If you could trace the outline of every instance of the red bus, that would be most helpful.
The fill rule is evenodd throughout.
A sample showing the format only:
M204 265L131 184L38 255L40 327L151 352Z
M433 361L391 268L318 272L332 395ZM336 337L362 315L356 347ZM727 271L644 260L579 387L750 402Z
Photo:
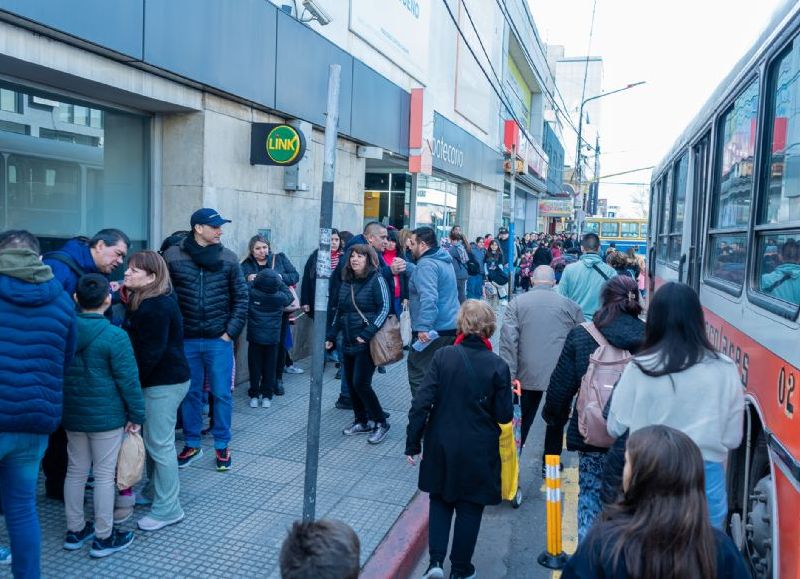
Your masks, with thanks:
M737 363L746 392L745 434L741 447L730 453L727 465L729 505L728 531L749 562L754 578L800 578L800 320L800 70L800 5L790 1L777 11L766 31L730 73L654 171L651 188L648 246L648 272L651 291L667 281L685 282L698 290L705 312L708 335L716 347Z

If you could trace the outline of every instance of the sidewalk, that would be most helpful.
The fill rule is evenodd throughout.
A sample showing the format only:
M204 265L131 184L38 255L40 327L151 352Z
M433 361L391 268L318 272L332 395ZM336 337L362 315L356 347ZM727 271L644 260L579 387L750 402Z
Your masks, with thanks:
M310 359L299 363L306 371L305 375L284 375L286 396L274 398L271 409L249 409L246 383L235 389L232 441L233 470L224 474L215 471L211 437L204 437L204 457L181 473L181 499L186 515L183 522L151 534L136 530L136 539L128 550L97 561L88 556L88 547L74 553L62 549L65 528L64 505L45 498L41 479L38 506L42 530L42 576L46 578L134 577L279 577L278 564L279 549L289 526L302 515ZM408 466L403 454L410 395L404 361L389 367L384 375L376 373L373 384L383 406L392 415L388 422L393 426L385 442L376 446L368 445L364 436L344 437L340 431L352 422L352 412L333 408L340 389L332 363L326 369L323 390L319 477L318 481L316 518L337 518L351 525L360 538L362 564L367 560L415 494L418 470ZM132 529L147 508L137 507L133 519L120 527ZM0 544L9 544L4 525L0 524ZM86 510L91 517L91 494L87 492ZM10 568L2 567L0 577L10 577Z

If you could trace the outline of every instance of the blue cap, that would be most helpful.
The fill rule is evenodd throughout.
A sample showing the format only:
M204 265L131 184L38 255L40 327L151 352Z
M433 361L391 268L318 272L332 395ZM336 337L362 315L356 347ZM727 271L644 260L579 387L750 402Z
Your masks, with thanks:
M209 208L201 208L193 213L190 220L190 224L193 228L196 225L209 225L213 227L219 227L232 221L222 218L221 216L215 209Z

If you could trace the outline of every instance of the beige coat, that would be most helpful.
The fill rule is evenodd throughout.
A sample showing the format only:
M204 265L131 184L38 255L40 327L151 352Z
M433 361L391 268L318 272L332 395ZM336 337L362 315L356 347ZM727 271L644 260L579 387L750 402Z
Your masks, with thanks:
M500 341L500 356L510 367L512 379L519 379L524 390L547 391L551 375L557 363L567 336L571 329L585 320L580 307L577 303L559 294L555 289L545 286L535 286L532 290L516 297L509 304L505 312Z

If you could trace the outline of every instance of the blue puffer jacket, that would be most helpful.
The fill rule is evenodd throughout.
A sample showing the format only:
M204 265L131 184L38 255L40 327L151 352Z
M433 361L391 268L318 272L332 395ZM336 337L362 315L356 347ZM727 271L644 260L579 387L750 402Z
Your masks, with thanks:
M456 327L456 320L460 306L457 297L456 279L450 254L446 250L439 248L431 248L419 258L416 264L407 264L407 270L411 275L409 285L411 322L413 331L420 332L441 331L454 331Z
M76 343L75 313L72 301L48 270L38 277L44 281L34 283L21 279L5 267L8 254L25 250L8 250L0 253L0 353L0 432L15 432L39 434L48 434L56 430L61 420L62 410L64 373L74 354ZM35 253L30 251L31 268L50 269L42 265Z
M64 262L55 258L56 254L62 256L73 262L84 274L93 273L100 273L95 264L88 244L80 239L74 238L66 242L61 249L45 254L42 259L45 264L50 266L55 277L61 284L70 297L74 294L80 275Z

